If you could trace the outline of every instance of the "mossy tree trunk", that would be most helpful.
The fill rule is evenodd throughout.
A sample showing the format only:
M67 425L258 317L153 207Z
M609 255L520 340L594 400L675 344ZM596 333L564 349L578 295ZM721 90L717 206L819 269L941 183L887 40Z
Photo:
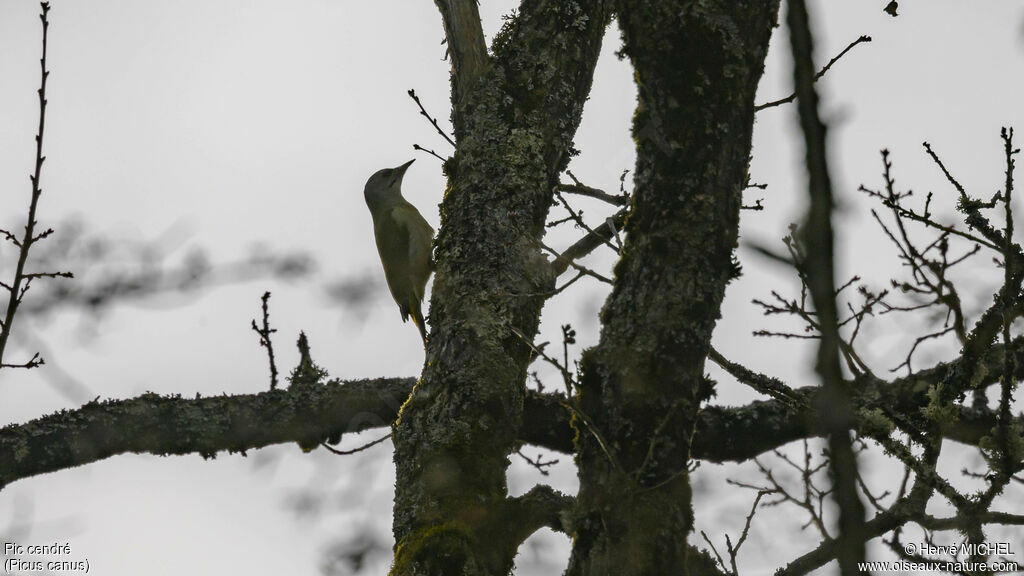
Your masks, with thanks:
M640 97L633 125L638 149L633 212L627 223L623 255L615 269L615 287L601 314L602 330L599 345L584 355L580 399L577 458L581 482L570 576L687 575L688 537L694 526L687 468L698 407L711 391L704 374L704 363L727 283L739 273L734 257L742 192L746 182L754 113L754 97L778 12L778 0L735 1L623 0L616 5L626 51L635 68Z
M485 47L475 0L438 0L452 61L452 98L457 150L446 166L448 185L441 208L441 227L436 242L437 267L430 310L431 329L426 368L393 428L397 472L394 527L397 546L392 575L508 575L518 545L540 526L556 524L564 499L541 487L520 498L508 498L505 478L509 455L514 449L522 415L529 347L522 339L536 335L542 305L554 285L554 272L539 246L554 187L565 168L611 11L606 1L527 0L494 40L490 54Z
M432 328L425 369L395 427L397 477L394 528L397 545L393 575L508 574L519 543L544 524L574 536L572 575L685 574L687 537L693 526L687 465L698 406L708 391L702 370L726 285L738 272L733 255L750 150L754 97L778 9L778 1L730 2L577 2L526 0L486 51L475 0L438 0L452 60L452 99L457 151L446 164L449 183L441 209L442 224L436 244L437 271L430 311ZM601 344L585 355L578 428L581 492L576 513L568 509L572 501L540 486L521 498L508 498L504 474L521 424L529 348L522 340L536 335L540 312L556 276L539 248L553 189L566 165L603 36L613 10L618 14L640 91L634 129L638 152L634 205L612 295L604 310Z

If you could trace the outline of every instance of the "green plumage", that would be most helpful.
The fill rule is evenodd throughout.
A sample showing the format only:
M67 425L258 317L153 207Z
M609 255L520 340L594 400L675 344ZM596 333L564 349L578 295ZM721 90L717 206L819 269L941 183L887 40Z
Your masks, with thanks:
M372 216L376 243L389 289L398 306L403 322L411 316L425 344L427 339L422 307L425 288L433 267L431 252L434 231L416 208L402 197L400 187L404 173L412 161L399 167L378 171L368 181L364 190L364 196Z

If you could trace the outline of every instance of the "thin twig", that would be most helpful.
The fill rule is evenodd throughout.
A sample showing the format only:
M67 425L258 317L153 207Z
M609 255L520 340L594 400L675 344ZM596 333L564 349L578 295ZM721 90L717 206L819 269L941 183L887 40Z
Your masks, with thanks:
M549 249L549 251L556 254L556 258L551 264L556 277L561 275L570 267L580 270L573 262L589 254L613 237L615 232L622 228L629 213L628 207L621 209L610 217L611 222L606 221L605 225L589 233L573 244L560 255Z
M414 143L413 146L414 150L425 152L444 162L447 160L442 157L434 151L432 149L428 149L420 146Z
M575 211L561 193L557 186L553 192L568 213L571 219L581 228L587 231L589 236L602 237L596 231L586 224L583 218L583 213ZM605 225L609 226L612 233L608 239L604 239L604 243L610 248L618 254L621 249L610 242L610 237L617 237L617 231L613 219L609 217L606 221Z
M269 321L269 312L268 301L271 295L268 290L261 298L262 306L262 328L257 326L254 318L251 323L251 329L259 335L260 339L260 346L267 349L271 379L270 390L276 389L278 380L278 372L276 367L275 356L270 335L278 330L270 328Z
M3 359L7 344L13 329L13 321L24 296L34 278L53 277L72 278L71 272L41 273L26 273L26 267L30 250L34 243L48 236L53 231L49 229L40 234L35 234L37 208L42 191L40 185L41 171L45 158L43 154L43 140L45 128L45 115L47 103L46 94L47 79L49 74L46 66L48 31L48 14L50 7L49 2L42 2L40 18L42 25L42 55L40 59L41 80L38 91L39 109L38 131L35 137L36 148L34 173L30 177L32 185L32 193L24 233L20 241L12 238L11 232L4 231L4 236L18 246L19 253L13 281L9 284L4 283L3 287L9 292L6 312L0 326L0 368L8 367L33 368L43 364L43 360L37 352L29 361L18 364L4 363Z
M1014 187L1013 175L1015 164L1014 156L1019 153L1019 149L1013 147L1013 129L1004 127L1001 132L1004 145L1006 166L1005 177L1005 186L1002 197L1005 209L1004 251L1004 283L1000 295L1004 301L1002 319L1002 337L1005 345L1009 346L1011 342L1011 326L1014 319L1010 312L1014 305L1013 298L1018 295L1008 290L1013 284L1015 246L1013 242L1014 228L1012 205L1012 195ZM998 484L1005 485L1017 470L1019 465L1015 456L1011 407L1014 401L1013 394L1018 380L1013 376L1016 372L1016 357L1012 354L1005 354L1003 372L1000 384L999 418L997 429L997 437L1000 454L1000 469L996 471L1003 477L992 481L993 488ZM995 490L990 489L994 496Z
M599 189L579 184L563 184L557 185L556 189L559 191L592 198L596 199L618 206L625 206L629 201L629 197L624 195L615 196L607 193Z
M850 44L836 56L829 61L813 78L813 82L815 82L825 75L830 68L852 49L859 44L873 41L871 37L866 35L862 35ZM796 91L794 93L784 98L755 106L755 112L789 103L795 100L797 96Z
M518 449L516 454L539 472L542 476L547 476L551 473L546 469L558 463L559 459L554 459L546 461L542 460L541 454L534 459L523 453L522 449Z
M535 345L519 330L513 326L510 326L510 331L514 334L530 348L532 353L557 369L562 376L566 389L567 397L571 398L573 395L573 389L576 384L575 380L572 374L568 369L567 365L564 365L554 358L545 353L544 349L547 343L539 345Z
M455 142L440 127L436 119L429 115L413 89L409 89L407 93L415 102L419 108L420 112L434 127L437 131L453 148L457 148Z
M541 244L542 247L556 258L552 266L562 263L574 269L609 285L613 284L612 280L588 268L578 264L564 256L569 253L568 249L565 254L560 254L553 249L542 243ZM594 235L589 233L586 238L590 238Z
M759 392L774 398L791 406L806 408L807 404L806 400L795 392L787 385L778 379L754 372L743 366L730 361L723 356L717 349L711 347L707 356L724 370L735 378L741 383L746 385Z
M325 442L321 442L321 446L325 448L332 453L338 455L351 455L368 449L387 440L392 437L391 432L385 436L379 439L375 440L351 450L339 450L332 447Z

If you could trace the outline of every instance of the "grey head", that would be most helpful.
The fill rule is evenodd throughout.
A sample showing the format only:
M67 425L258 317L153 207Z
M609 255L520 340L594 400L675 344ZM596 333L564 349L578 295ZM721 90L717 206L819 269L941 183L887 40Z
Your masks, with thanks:
M414 160L411 160L395 168L388 168L377 171L368 180L364 188L364 198L371 211L382 205L401 198L401 184L405 173Z

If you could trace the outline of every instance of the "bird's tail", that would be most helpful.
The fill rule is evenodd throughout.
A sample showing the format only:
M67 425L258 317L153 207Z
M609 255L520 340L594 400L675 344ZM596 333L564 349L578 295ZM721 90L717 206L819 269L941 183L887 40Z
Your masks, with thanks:
M425 323L421 308L421 304L418 302L413 302L410 312L411 312L412 319L419 331L425 347L427 343L427 335Z

